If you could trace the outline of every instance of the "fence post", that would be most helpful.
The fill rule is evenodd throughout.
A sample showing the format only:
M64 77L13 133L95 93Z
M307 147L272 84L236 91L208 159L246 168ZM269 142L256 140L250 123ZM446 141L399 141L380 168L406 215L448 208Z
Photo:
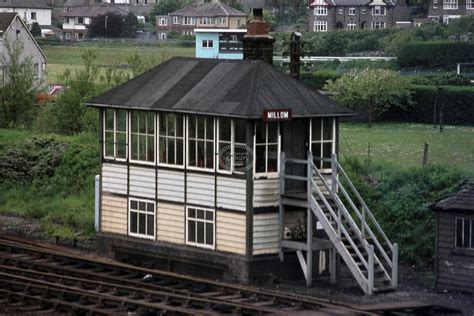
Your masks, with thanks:
M368 293L366 294L370 295L373 294L374 282L374 247L373 245L369 245L368 262Z
M398 285L398 244L396 243L393 244L392 257L392 278L391 283L392 287L396 288Z
M424 146L423 157L423 167L426 167L428 163L429 146L429 144L425 142Z
M279 240L278 238L279 244L279 257L280 261L284 261L284 253L282 248L282 244L284 225L284 207L282 199L282 196L285 192L285 168L286 170L285 153L281 151L280 158L280 166L279 199Z

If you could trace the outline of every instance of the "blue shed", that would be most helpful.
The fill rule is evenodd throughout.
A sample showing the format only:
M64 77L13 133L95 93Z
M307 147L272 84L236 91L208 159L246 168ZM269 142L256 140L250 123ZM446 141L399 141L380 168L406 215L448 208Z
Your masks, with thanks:
M241 40L248 30L244 29L195 29L196 39L196 57L199 58L228 59L243 59L243 45Z

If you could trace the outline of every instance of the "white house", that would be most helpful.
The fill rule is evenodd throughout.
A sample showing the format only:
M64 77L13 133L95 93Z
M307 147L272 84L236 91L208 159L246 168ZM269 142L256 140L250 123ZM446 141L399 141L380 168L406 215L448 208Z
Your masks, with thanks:
M31 25L32 23L37 22L41 26L52 26L52 8L48 5L46 0L2 0L0 3L0 12L5 12L18 13L19 17L25 21L27 25Z

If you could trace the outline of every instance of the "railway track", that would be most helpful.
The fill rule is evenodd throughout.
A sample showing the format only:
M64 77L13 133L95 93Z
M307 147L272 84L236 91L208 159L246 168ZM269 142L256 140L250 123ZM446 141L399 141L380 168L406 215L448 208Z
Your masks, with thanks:
M277 315L298 314L371 315L371 312L364 312L322 299L302 297L291 294L285 294L179 275L171 273L132 266L100 259L88 258L57 249L4 239L0 239L0 303L5 312L28 312L34 314L56 312L80 314L114 314L151 315L160 314L180 315L184 314L203 315L216 315L229 314L252 315L260 314Z
M410 315L451 314L451 310L432 305L410 302L398 304L383 304L368 306L353 306L325 299L278 292L181 275L164 271L154 270L76 254L58 247L41 245L23 241L0 238L0 314L53 315L60 313L84 315L263 315Z

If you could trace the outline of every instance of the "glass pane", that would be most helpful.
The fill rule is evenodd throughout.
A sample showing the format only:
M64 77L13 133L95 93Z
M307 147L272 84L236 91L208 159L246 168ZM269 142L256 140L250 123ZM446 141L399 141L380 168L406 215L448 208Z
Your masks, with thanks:
M213 168L214 156L213 143L211 142L206 142L206 168Z
M167 153L166 148L167 150L166 143L166 138L164 137L160 137L159 140L159 162L164 163L168 163L167 159L165 158L167 157L166 154Z
M333 119L331 118L324 118L323 121L323 140L332 140L333 134Z
M116 134L117 142L116 146L117 148L117 157L120 158L126 158L126 133L118 133Z
M130 232L133 233L137 233L137 213L135 212L130 212Z
M196 117L194 116L190 116L188 119L188 133L190 138L196 138Z
M125 132L126 130L126 120L127 114L125 110L117 110L117 130Z
M138 204L138 202L134 200L132 200L131 203L130 208L131 206L131 209L137 210Z
M168 163L173 164L175 164L175 143L174 139L170 138L168 141L168 146L167 144L168 150L168 155L167 159Z
M142 133L146 133L147 115L146 115L147 113L142 111L140 112L139 113L139 132Z
M204 219L204 210L199 210L198 208L197 213L197 218L202 219Z
M219 140L224 141L231 141L231 119L227 118L219 118Z
M312 136L311 138L313 142L316 141L320 141L321 139L321 126L322 122L321 119L313 118L312 121Z
M188 217L195 218L196 214L196 210L195 209L189 208L188 211Z
M323 148L323 156L324 158L328 158L330 159L332 155L332 143L324 143L322 144ZM323 162L323 168L331 168L331 163L329 162Z
M159 114L159 132L160 136L163 136L167 135L166 132L166 118L167 114L161 113L163 114Z
M256 124L256 142L257 144L266 142L266 126L264 122L258 121Z
M252 162L248 160L253 158L251 156L247 151L245 145L240 145L236 144L234 151L234 159L233 157L234 165L234 170L237 171L241 172L245 171L246 166L247 166Z
M205 135L205 118L201 116L200 115L197 119L197 130L198 132L197 137L200 139L204 139Z
M136 134L132 134L131 141L131 159L136 160L138 160L138 137Z
M154 115L155 117L154 113L147 113L147 128L148 134L154 134Z
M189 159L188 164L191 166L197 166L196 155L196 141L194 141L190 140L189 143L189 149L188 147L189 153Z
M196 241L195 234L196 234L195 227L195 222L191 220L188 220L188 241L190 242L194 242Z
M138 159L142 161L146 161L146 150L147 152L146 143L146 136L139 136L139 150L138 148L139 153L139 157Z
M205 244L204 243L204 223L202 222L197 222L197 243Z
M176 117L176 136L179 137L183 137L183 115L177 114Z
M152 203L147 203L147 212L150 213L154 213L154 204Z
M269 123L268 124L268 143L277 143L278 141L278 123L276 122L271 122Z
M138 207L139 205L139 210L142 211L146 211L146 203L144 202L139 202Z
M205 212L206 220L211 220L212 222L213 218L213 212L207 211Z
M198 145L197 160L197 166L202 168L203 166L204 168L204 160L205 156L204 149L204 142L202 141L198 141Z
M153 236L154 234L154 215L147 215L147 230L146 234L150 236Z
M105 132L105 156L112 157L114 157L114 139L113 132Z
M231 159L232 161L230 146L229 148L229 143L228 143L223 142L219 143L219 149L218 151L219 155L218 160L219 158L218 164L218 168L221 170L225 170L230 171L231 169Z
M256 172L259 173L263 173L266 171L265 168L265 146L256 146Z
M132 113L131 122L131 130L133 133L137 133L138 131L138 112L134 111L130 113Z
M211 223L207 223L205 224L206 228L206 244L209 245L213 245L213 234L214 236L213 228L213 224Z
M278 160L278 146L276 145L269 145L268 148L268 163L267 172L277 172Z
M214 119L211 117L207 117L206 120L206 139L211 140L215 139L214 138Z
M139 216L138 231L139 234L145 234L146 232L146 215L142 213L139 213L138 216Z
M154 161L154 136L148 136L147 147L147 161Z
M105 129L110 130L114 130L114 110L105 110L105 121L106 121L105 125Z
M179 165L183 165L183 140L179 139L176 142L176 164Z
M176 120L176 116L173 114L167 114L168 117L167 122L168 123L167 132L169 136L175 136Z
M462 237L463 229L462 224L463 226L463 220L461 219L457 219L456 222L456 247L462 247Z
M465 248L469 248L470 238L470 220L468 219L464 219L464 230L463 247Z
M235 120L234 121L234 130L235 136L234 134L234 139L236 143L240 143L245 144L246 142L246 122L245 120L237 119Z

